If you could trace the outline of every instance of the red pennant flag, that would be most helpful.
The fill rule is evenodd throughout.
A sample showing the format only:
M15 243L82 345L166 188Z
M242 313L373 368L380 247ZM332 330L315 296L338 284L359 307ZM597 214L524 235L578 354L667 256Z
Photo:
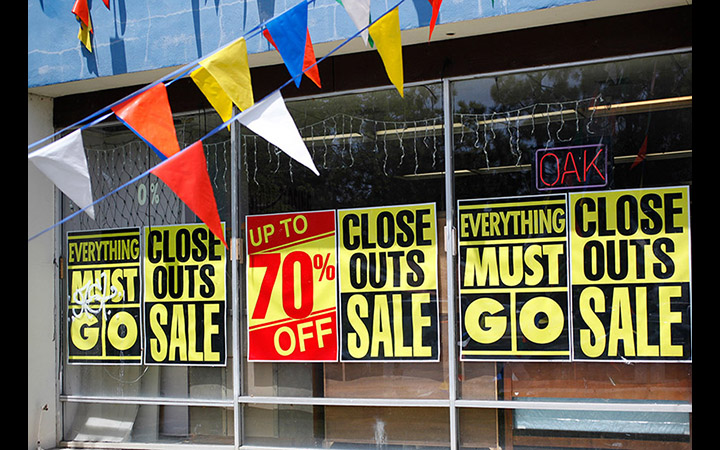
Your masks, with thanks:
M180 151L165 85L159 82L158 84L126 101L112 109L119 119L149 145L163 160Z
M313 46L311 39L310 34L308 29L306 37L306 44L304 61L304 65L305 75L309 78L316 84L318 88L321 88L321 83L320 81L318 67L316 63L316 59Z
M274 41L268 29L266 28L264 29L263 30L263 35L273 46L276 50L278 50L277 46Z
M80 23L80 28L77 37L88 51L92 52L92 39L93 29L90 16L90 13L87 0L76 0L72 8L72 12Z
M304 74L316 84L321 89L321 84L318 67L316 63L316 59L314 49L308 28L306 35L306 41L303 65ZM271 43L276 50L278 49L267 27L263 32L264 37Z
M430 25L429 41L431 39L437 19L442 1L443 0L429 0L430 3L432 7L432 15Z
M87 0L76 0L72 8L72 12L86 27L90 28L90 23L89 10Z
M224 237L214 194L207 170L207 164L201 140L197 142L153 168L150 172L158 177L175 192L182 201L202 220L212 233L216 235L227 248L227 244Z

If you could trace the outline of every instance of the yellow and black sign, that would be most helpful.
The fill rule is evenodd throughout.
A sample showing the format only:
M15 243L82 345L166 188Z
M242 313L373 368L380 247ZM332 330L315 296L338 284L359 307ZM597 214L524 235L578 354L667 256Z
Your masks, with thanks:
M458 201L458 221L461 352L461 360L570 360L567 263L566 198L563 194L546 196L473 200Z
M338 265L340 288L340 319L341 361L439 361L439 314L437 290L437 247L436 212L434 203L402 206L342 210L338 210Z
M145 364L182 365L213 365L220 366L226 364L226 265L225 248L219 239L202 224L145 227L145 237L144 260L145 288L144 310L145 336Z
M138 228L76 232L69 232L67 238L68 328L68 361L72 364L140 364L142 336L140 323L141 287L140 264L140 233Z
M689 208L689 192L687 186L638 190L573 193L568 196L572 221L570 232L571 256L574 360L654 361L661 360L691 361L691 328L690 324L691 294Z

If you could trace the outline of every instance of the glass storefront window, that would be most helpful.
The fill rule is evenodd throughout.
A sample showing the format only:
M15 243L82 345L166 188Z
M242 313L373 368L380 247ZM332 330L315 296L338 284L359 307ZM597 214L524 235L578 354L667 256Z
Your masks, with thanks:
M71 364L63 357L64 430L68 441L175 443L322 448L452 448L456 440L461 448L558 448L608 448L627 443L643 448L650 443L689 443L692 366L689 362L599 362L503 357L473 359L460 357L470 338L457 321L462 310L457 279L449 279L449 268L457 269L456 254L448 260L446 234L449 204L475 199L546 198L555 193L538 184L536 153L543 150L602 144L609 154L607 184L592 189L608 190L692 186L692 54L679 53L465 78L406 87L403 99L394 89L371 89L360 92L287 100L286 104L319 171L318 177L242 126L233 138L226 129L203 141L210 176L227 236L240 238L230 244L242 253L234 274L228 257L225 276L227 288L226 333L227 360L223 366L116 364ZM248 360L247 241L245 216L376 208L433 203L436 211L437 255L438 359L429 361L272 362ZM98 222L80 216L65 224L65 232L196 223L200 222L160 180L150 175L99 203ZM159 161L127 128L117 124L89 129L86 140L96 198L133 178ZM175 124L183 149L220 124L216 113L209 111L177 116ZM453 156L454 174L446 174L446 155ZM450 111L444 110L444 86L451 95ZM444 122L449 118L453 124L452 139L445 134ZM231 300L231 282L238 279L237 298ZM449 181L456 198L445 198ZM230 172L234 157L237 164L237 178ZM238 323L237 342L230 330ZM241 212L233 224L233 208ZM231 203L236 188L238 206ZM535 323L539 333L545 322Z
M468 79L452 83L455 133L456 196L460 199L526 195L538 192L535 176L531 176L535 150L601 143L606 145L614 163L608 188L643 187L650 186L691 184L692 114L692 58L690 54L675 54L664 56L650 57ZM645 155L645 165L632 167L638 154Z
M650 189L668 186L692 186L692 54L673 54L460 80L453 83L454 153L456 167L455 190L458 199L482 199L475 204L491 204L491 200L540 199L552 192L582 192L595 190ZM473 361L470 355L460 362L459 396L469 404L480 405L493 397L481 389L490 371L481 368L495 366L498 381L496 395L499 400L518 402L518 407L501 413L507 445L539 447L569 446L600 448L632 444L646 449L654 443L669 442L681 448L689 448L690 415L680 405L691 405L692 365L684 363L616 360L604 362L546 361L552 357L533 357L508 351L503 355ZM602 144L608 153L608 175L601 186L566 185L564 190L539 181L542 174L536 155L544 151L594 145ZM549 174L554 182L566 175L571 179L573 170L566 160L559 172ZM464 334L460 349L473 356L472 338ZM461 430L467 426L469 410L461 411ZM645 326L639 311L637 321L623 327ZM638 329L637 345L641 345L642 329ZM622 405L610 411L604 410L607 405ZM543 404L543 409L532 409L532 403ZM524 340L517 348L530 348ZM554 410L552 403L564 405ZM662 413L667 404L675 405ZM578 411L573 405L585 405ZM525 240L526 248L534 241Z
M395 91L387 89L350 94L298 100L288 100L286 104L321 175L317 176L293 162L278 149L244 129L243 138L243 166L248 180L249 214L262 214L287 211L359 207L433 201L442 204L443 182L439 177L430 182L413 182L414 178L442 171L444 163L444 150L442 134L442 91L440 85L431 84L417 87L407 87L403 98Z
M321 174L316 176L306 169L292 164L290 159L254 135L243 135L249 191L249 214L260 214L397 205L434 202L438 210L437 230L442 230L444 222L444 194L442 177L425 180L421 175L441 171L444 163L444 149L442 131L442 89L438 84L407 88L403 99L393 90L380 90L337 96L291 101L287 105ZM246 394L251 396L409 398L447 398L447 361L443 358L441 362L365 363L276 363L248 362L245 374ZM441 315L446 309L446 300L441 291Z
M68 356L70 323L77 312L64 300L62 314L64 318L63 397L76 400L66 402L64 410L65 439L69 441L190 443L195 442L233 443L233 417L232 334L227 332L228 361L224 367L145 365L139 359L122 364L108 360L76 363ZM163 225L195 223L199 220L165 184L152 174L133 182L129 182L158 163L158 156L123 125L110 123L83 131L95 198L99 198L118 188L123 188L96 205L96 220L91 220L84 214L76 216L65 224L64 233L91 233L97 230L138 229ZM203 142L208 164L208 172L215 192L221 219L230 224L230 141L226 130ZM180 146L184 148L204 136L220 122L215 113L199 113L176 117L175 122ZM89 341L95 334L90 328L95 328L102 341L107 333L104 327L90 326L80 334ZM102 285L102 272L107 266L85 268L95 274L92 279ZM231 323L233 315L232 308L227 308L227 324ZM72 212L74 206L65 198L65 207ZM87 308L94 310L100 307L90 302ZM123 336L127 328L120 327L118 334ZM134 289L143 289L145 285L138 283ZM112 403L98 403L98 398ZM229 263L226 278L230 279Z

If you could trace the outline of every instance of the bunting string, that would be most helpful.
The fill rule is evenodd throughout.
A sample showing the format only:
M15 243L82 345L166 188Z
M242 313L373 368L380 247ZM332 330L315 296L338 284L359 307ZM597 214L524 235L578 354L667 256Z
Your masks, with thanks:
M352 40L361 35L362 32L400 6L406 0L400 0L395 5L384 13L374 22L369 24L356 32L338 45L321 58L316 60L313 64L309 65L303 69L303 73L312 69L339 50ZM202 140L215 134L221 130L226 128L236 121L244 112L240 112L224 122L215 127L214 129L207 133L205 137L200 140ZM290 84L295 82L295 78L290 78L277 88L273 93L269 94L266 98L281 91ZM268 21L263 24L256 27L258 34L262 33L262 29L265 28ZM308 0L309 3L315 0ZM180 69L176 72L180 73ZM198 66L196 62L195 67Z
M29 150L69 131L79 128L85 128L96 124L112 115L113 108L139 95L161 83L167 86L177 80L185 77L200 66L200 62L222 51L236 41L234 41L217 49L213 52L179 68L169 74L105 107L86 117L40 140L34 142L27 146ZM363 32L367 30L372 23L368 23L365 27L359 30L314 63L304 68L304 72L312 69ZM271 19L254 27L240 38L248 39L261 34ZM239 114L227 120L207 134L207 138L228 126L237 119ZM379 20L402 4L406 0L401 0L376 20ZM276 90L280 91L295 80L291 77ZM306 4L315 0L306 0Z
M355 166L355 152L359 145L371 141L375 152L383 151L382 172L389 177L390 160L389 141L395 142L400 150L396 170L412 158L412 174L417 174L420 167L418 144L421 135L426 150L432 149L432 168L437 163L437 135L442 132L443 117L401 122L374 120L342 114L331 117L301 130L296 127L286 107L280 91L293 82L298 86L300 77L305 73L320 87L319 80L308 73L316 73L316 66L355 38L368 33L381 58L390 81L403 97L402 55L399 32L398 8L406 0L401 0L379 17L370 22L319 59L308 58L308 49L312 50L308 27L301 29L302 42L291 42L296 51L291 60L282 46L288 42L280 24L307 23L307 4L315 0L304 0L299 4L282 14L252 28L249 32L227 45L182 67L72 125L30 145L28 150L72 129L79 130L97 124L113 114L159 154L160 163L108 192L57 223L35 235L30 240L67 221L153 172L174 190L190 191L176 171L186 171L187 167L167 168L179 161L206 162L201 142L236 122L253 131L252 146L255 166L252 178L257 185L257 136L264 137L269 162L276 161L275 174L281 169L281 153L286 153L290 158L288 169L292 181L294 163L299 162L319 176L314 160L317 144L323 144L322 168L328 168L329 151L335 152L343 168ZM243 40L262 34L278 49L290 73L290 79L256 104L251 97L241 104L227 92L229 77L219 78L208 63L221 52L241 44L241 53L246 52ZM568 114L574 114L575 130L579 130L579 104L586 101L597 103L600 96L572 102L533 105L531 115L526 113L527 108L487 114L460 114L461 133L467 129L475 133L474 147L480 149L481 142L487 165L488 130L496 138L495 129L504 127L510 151L519 165L522 156L520 128L530 121L534 133L536 120L546 121L547 145L555 140L567 142L560 137ZM221 115L222 123L189 146L181 150L177 144L177 137L165 91L168 85L188 75L193 79ZM159 119L152 114L140 117L164 121L168 127L159 127L149 120L130 121L129 113L145 98L167 106ZM243 136L246 176L250 179L247 151L250 140ZM203 185L208 186L207 174L187 173ZM553 138L549 125L556 114L561 123ZM211 222L219 221L216 208L212 210L205 209L198 216L209 214ZM272 128L289 121L286 133L274 133ZM545 106L545 115L534 112L538 106ZM315 126L321 126L323 131L318 138L315 132ZM304 50L304 57L298 58L297 50ZM241 111L235 114L231 102ZM412 140L411 146L406 147L406 139ZM245 67L248 81L250 67ZM590 131L592 116L586 127ZM213 98L208 91L219 95Z
M161 83L167 86L177 80L188 76L192 71L197 69L202 61L222 51L238 40L236 40L219 48L207 55L201 57L181 67L150 84L128 95L84 118L39 140L28 145L28 151L56 137L78 128L84 128L96 124L93 120L99 117L103 120L111 115L110 111L115 107L135 97ZM320 59L303 68L303 72L307 72L315 68L318 64L355 38L361 35L366 42L367 31L372 25L377 23L396 10L406 0L401 0L374 21L369 21L362 29L358 24L358 31L344 41ZM242 38L246 40L261 34L268 29L268 24L277 18L273 17L253 27L238 39ZM296 80L294 76L277 89L280 90ZM237 118L233 117L225 122L226 127ZM314 3L314 0L305 0L302 2L306 4Z
M154 101L158 96L153 92L158 91L158 87L162 85L162 89L160 91L164 93L166 86L165 82L171 83L175 80L188 75L199 67L203 67L202 62L208 58L231 46L240 40L268 29L268 25L276 19L281 18L288 11L282 15L271 19L256 26L243 36L214 52L209 56L201 58L176 70L162 78L142 88L137 91L81 120L70 126L58 131L47 137L33 143L28 146L28 151L45 142L70 130L75 129L79 131L88 126L86 122L97 123L95 119L100 117L105 118L113 113L143 140L146 140L147 136L137 129L138 125L147 125L144 120L139 120L136 125L125 121L126 117L121 117L120 111L127 112L128 107L131 111L135 103L140 101L139 96L151 97ZM221 129L228 127L236 120L249 128L268 125L258 122L256 115L261 114L266 111L271 111L272 116L282 118L286 115L292 121L284 106L284 101L279 93L287 85L292 82L297 82L298 76L293 76L275 91L269 95L261 102L233 116L226 120L218 127L208 133L206 137L210 136L216 133ZM196 143L181 151L179 149L175 150L171 144L169 153L157 147L156 142L147 141L160 156L165 158L161 163L145 172L139 176L132 179L129 183L134 183L143 177L155 171L161 172L165 174L169 177L170 173L160 167L164 162L174 159L176 155L180 155L190 148L195 148L197 143L202 146L203 137ZM113 194L126 187L128 183L124 184L109 193L83 206L77 211L69 216L44 230L29 238L29 241L57 226L61 225L85 210L89 210L88 214L91 214L93 206ZM319 63L333 54L342 47L360 34L374 24L374 22L366 24L367 26L359 30L328 53L322 58L311 63L307 60L307 54L302 65L301 74L314 70ZM284 145L290 145L291 157L301 160L305 165L317 174L317 170L311 160L306 162L302 150L291 147L298 145L292 142L293 136L290 136L290 142L287 142L288 138L283 135ZM388 14L393 12L397 13L397 9L405 0L400 0L394 7L387 11L376 20L381 20ZM309 30L305 29L306 39L305 45L309 44ZM33 154L42 151L42 148L29 153L29 158L32 158ZM153 133L157 133L158 130L151 126L148 130ZM167 144L162 137L154 136L155 139ZM303 1L300 5L304 3L304 7L307 8L308 1ZM91 189L90 184L88 179L87 184L87 190ZM158 119L151 115L146 117L152 119ZM394 84L398 84L398 80L392 80ZM190 158L184 156L180 156L184 160ZM219 236L224 243L224 236ZM299 8L296 5L291 11ZM174 128L171 119L170 126ZM283 151L288 152L288 149L283 148ZM82 149L82 142L78 145ZM197 182L206 183L198 179ZM397 89L399 90L402 96L402 89ZM387 65L383 56L383 62ZM165 132L168 130L161 130L160 131ZM267 134L262 135L267 138ZM163 181L168 182L165 178Z
M78 128L86 128L99 122L112 115L111 109L137 96L159 84L162 83L168 86L180 79L184 78L200 66L201 61L219 53L237 41L237 39L191 62L184 65L149 84L102 108L80 120L28 145L28 151L48 141ZM261 34L263 29L267 28L267 24L272 18L254 26L244 34L238 38L250 39ZM315 0L301 0L308 4L313 3ZM288 85L291 80L282 86Z

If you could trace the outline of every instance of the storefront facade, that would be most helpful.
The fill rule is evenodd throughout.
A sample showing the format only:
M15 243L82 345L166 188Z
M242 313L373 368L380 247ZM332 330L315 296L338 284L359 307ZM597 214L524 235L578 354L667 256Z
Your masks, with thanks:
M82 131L95 198L95 219L79 214L29 243L29 260L41 241L53 251L53 269L29 263L29 287L35 274L51 271L52 312L38 312L38 292L30 289L29 327L44 326L46 336L29 335L29 387L48 379L31 368L52 371L50 396L28 394L29 445L95 448L692 448L692 79L691 6L673 7L525 27L403 46L405 83L402 97L388 81L375 52L334 55L319 64L323 90L308 83L284 88L285 102L318 172L318 176L239 123L207 136L223 122L188 78L167 87L181 149L201 139L227 249L165 183L153 175L132 181L160 161L125 125L111 118ZM53 100L53 130L63 129L136 88L63 95ZM253 86L258 100L280 86L288 74L282 65L252 67ZM125 293L122 301L75 300L84 286L112 276ZM78 210L72 201L58 195L59 216L29 229L30 236ZM81 249L90 245L116 248L115 258L89 258ZM33 361L47 349L46 335L52 339L49 362Z

